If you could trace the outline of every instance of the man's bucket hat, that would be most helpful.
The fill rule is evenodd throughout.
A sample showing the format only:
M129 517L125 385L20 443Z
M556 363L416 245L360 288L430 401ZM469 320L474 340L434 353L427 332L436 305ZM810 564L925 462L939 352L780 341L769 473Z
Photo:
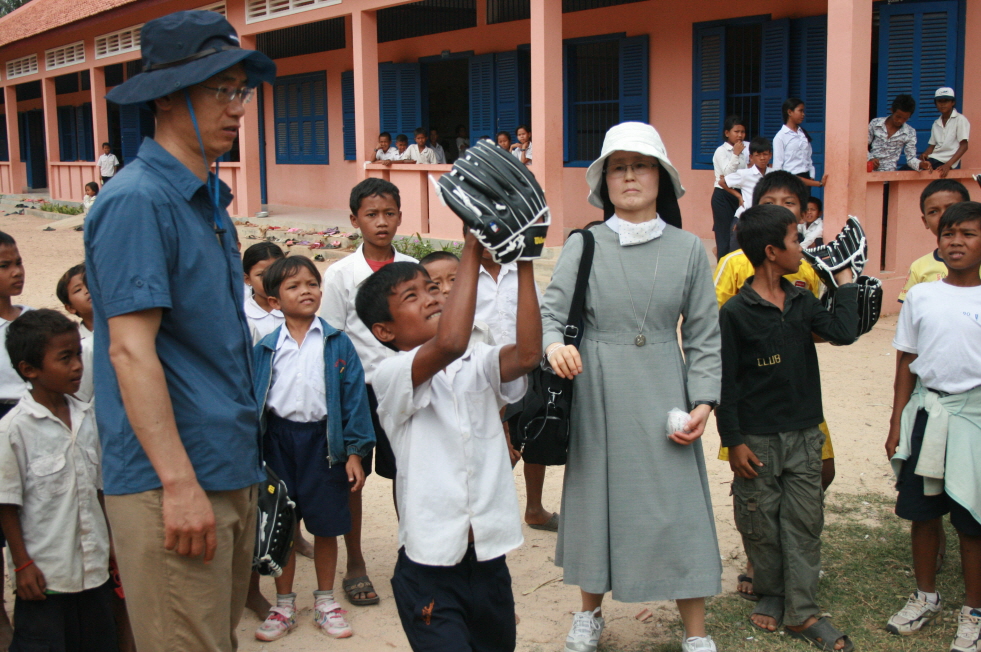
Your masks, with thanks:
M276 64L262 52L241 48L235 30L222 15L210 11L194 10L177 12L150 21L141 28L141 48L143 71L107 93L106 99L121 105L145 103L203 82L222 71L243 62L250 87L275 80Z
M592 205L603 208L603 203L600 193L606 160L612 154L617 151L634 152L656 158L669 175L672 183L676 198L680 198L685 192L676 169L669 160L662 140L655 128L648 124L637 122L624 122L610 128L606 134L602 148L600 157L589 166L586 175L586 180L590 190L588 200Z

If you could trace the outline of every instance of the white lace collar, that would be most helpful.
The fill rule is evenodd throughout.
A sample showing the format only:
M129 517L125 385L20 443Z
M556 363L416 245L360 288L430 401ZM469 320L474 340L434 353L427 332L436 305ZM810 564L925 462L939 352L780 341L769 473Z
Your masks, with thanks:
M662 234L666 224L659 215L654 219L639 223L634 223L623 220L614 214L606 221L606 225L618 235L621 246L626 246L642 244L658 238Z

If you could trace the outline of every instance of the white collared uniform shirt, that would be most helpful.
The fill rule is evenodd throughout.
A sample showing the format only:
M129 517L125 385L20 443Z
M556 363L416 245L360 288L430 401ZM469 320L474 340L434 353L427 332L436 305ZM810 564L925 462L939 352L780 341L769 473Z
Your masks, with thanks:
M938 117L932 126L929 144L935 146L931 157L945 163L955 154L960 145L961 141L969 140L970 124L968 119L954 109L946 125L943 124L942 117ZM960 161L952 167L960 167Z
M27 553L44 575L48 589L66 593L75 593L99 587L108 580L109 538L106 520L96 492L102 488L101 467L101 452L92 405L67 396L70 411L71 429L28 393L0 422L0 503L20 506L20 522ZM7 558L10 576L14 578L14 565L8 549Z
M752 206L754 190L759 181L764 175L759 172L758 167L754 165L750 167L741 169L725 177L726 184L730 188L741 192L743 203L736 211L734 216L738 217ZM776 168L766 168L767 175Z
M418 164L437 164L437 159L435 151L429 147L424 147L421 151L417 144L412 144L407 150L410 159L414 160Z
M82 377L79 389L75 394L75 397L86 402L91 403L94 397L93 366L93 358L94 336L93 332L80 323L79 330L81 341L83 369Z
M297 422L308 423L321 421L327 417L324 352L324 335L321 321L315 317L301 343L297 344L285 324L281 327L272 366L271 385L267 393L266 407L279 417Z
M356 251L347 257L329 266L324 272L322 289L323 293L320 314L331 326L346 333L354 345L364 369L366 383L371 384L374 370L380 361L395 354L393 350L386 347L378 341L357 315L355 307L355 299L359 285L373 273L364 256L362 243ZM395 251L394 262L418 262L413 258Z
M382 152L379 150L375 150L378 152L376 156L376 160L397 160L399 153L397 148L393 145L388 148L387 151Z
M724 177L741 169L746 169L748 165L749 143L744 141L742 152L737 155L733 153L733 145L727 142L725 142L718 147L713 157L713 167L715 174L715 179L714 188L721 188L719 181L719 177Z
M477 560L486 561L505 554L523 543L517 496L499 409L522 398L528 385L525 377L503 384L500 377L500 347L476 343L459 359L416 388L412 383L412 364L418 348L380 362L372 384L379 402L378 415L393 447L398 467L396 487L399 512L399 542L413 562L435 566L452 566L462 561L468 547L468 532L472 527Z
M244 311L247 318L254 344L258 343L261 339L285 322L285 318L283 314L280 310L274 310L267 312L257 303L251 293L251 288L247 287L246 299L244 306Z
M816 174L812 154L812 146L803 128L799 127L797 131L793 131L784 125L773 140L773 152L772 169L788 171L793 174L809 173L813 180Z
M5 345L7 334L7 328L12 321L0 318L0 400L13 401L19 399L29 389L29 385L17 374L12 365ZM15 305L14 308L21 308L21 314L33 308L25 306Z
M436 158L436 164L446 164L445 149L438 143L430 143L429 146L434 151Z
M513 344L516 340L516 322L518 286L517 263L502 264L496 280L481 264L478 277L475 319L487 324L496 344Z

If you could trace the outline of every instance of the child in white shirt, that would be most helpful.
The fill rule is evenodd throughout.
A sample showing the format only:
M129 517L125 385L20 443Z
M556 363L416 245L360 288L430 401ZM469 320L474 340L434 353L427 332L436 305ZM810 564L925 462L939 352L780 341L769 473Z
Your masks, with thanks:
M393 160L398 154L397 148L392 145L392 138L390 132L382 132L379 136L378 144L372 154L371 162L381 162Z
M81 338L83 365L83 371L79 390L73 395L82 401L91 402L94 396L94 388L92 366L94 337L93 332L94 321L92 304L85 278L85 267L83 262L68 269L58 282L56 288L56 295L68 313L81 319L79 326L79 333Z
M87 215L95 201L99 192L99 185L95 182L90 182L85 184L83 191L84 195L82 203L83 205L84 214Z
M264 273L275 261L285 257L281 248L273 242L259 242L249 247L243 255L244 278L247 289L244 310L248 321L254 344L283 323L284 319L282 312L271 307L263 287L262 278Z
M118 649L110 598L112 590L108 575L110 544L107 522L101 505L101 450L91 405L73 398L82 378L81 344L77 324L53 310L37 310L26 313L9 326L5 348L18 373L33 387L0 422L0 522L7 538L10 575L15 582L17 623L11 649L49 649L68 650L93 649L92 642L98 641L98 649L113 652Z
M541 321L531 262L519 262L519 300L516 343L492 347L479 343L469 346L474 319L478 272L482 247L468 234L452 293L445 299L423 267L414 263L395 263L372 275L360 288L357 299L357 314L380 342L400 353L379 363L373 381L383 426L389 434L398 463L399 553L392 584L402 624L413 650L452 649L514 649L516 633L511 581L504 555L522 543L517 499L499 410L523 396L527 386L525 375L539 363L541 354Z
M100 169L102 184L104 185L114 176L120 165L118 158L112 153L110 144L107 142L102 144L103 155L102 153L97 162Z
M818 197L808 197L807 209L803 216L803 221L798 224L798 231L802 238L801 247L806 249L815 246L823 245L823 202Z

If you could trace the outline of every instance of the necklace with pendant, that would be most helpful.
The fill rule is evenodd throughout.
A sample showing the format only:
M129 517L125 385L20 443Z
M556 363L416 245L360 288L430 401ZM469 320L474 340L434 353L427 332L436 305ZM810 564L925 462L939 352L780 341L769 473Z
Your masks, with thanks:
M655 269L652 281L652 287L647 306L644 315L643 320L639 322L638 329L638 333L634 340L634 344L638 347L643 347L646 343L646 338L643 332L651 305L656 284L656 280L659 264L661 243L658 238ZM627 292L635 322L638 322L637 314L629 286L629 278L626 273L622 258L622 254L620 250L623 246L618 246L618 259L624 276L625 284L625 288Z

